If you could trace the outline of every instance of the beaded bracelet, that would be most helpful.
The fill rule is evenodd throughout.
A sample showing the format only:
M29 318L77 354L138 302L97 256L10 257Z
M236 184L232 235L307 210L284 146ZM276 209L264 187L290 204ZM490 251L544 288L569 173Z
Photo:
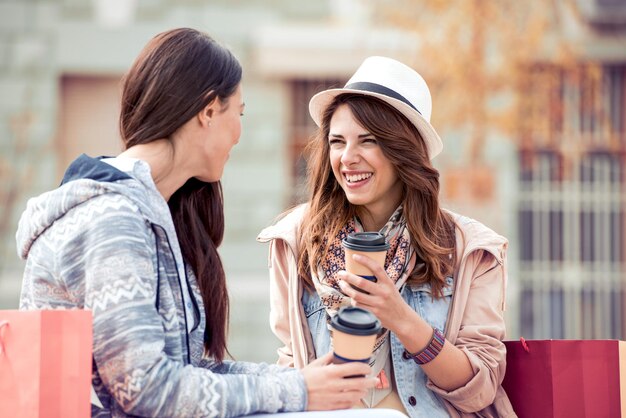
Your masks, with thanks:
M428 344L424 349L419 352L414 354L410 353L405 349L405 353L417 363L417 364L422 365L430 362L440 353L443 348L445 341L445 337L438 329L433 327L433 334Z

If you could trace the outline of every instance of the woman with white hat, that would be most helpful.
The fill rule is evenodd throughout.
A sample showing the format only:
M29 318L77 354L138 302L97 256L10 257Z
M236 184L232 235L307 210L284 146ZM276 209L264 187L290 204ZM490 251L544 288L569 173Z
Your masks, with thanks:
M271 303L271 326L284 345L279 351L279 364L301 367L332 350L329 326L330 320L342 306L351 305L368 309L380 319L384 329L378 336L370 362L381 383L354 407L390 407L403 411L412 417L467 416L511 417L516 416L501 385L505 370L506 351L502 340L506 334L503 315L507 272L505 261L507 240L476 221L442 209L439 202L439 174L430 162L442 149L442 141L430 123L431 97L426 83L418 73L400 62L384 57L370 57L364 61L344 88L326 90L311 98L309 110L319 129L309 148L309 202L291 211L278 222L261 233L258 240L270 242ZM383 268L366 256L353 255L353 261L369 268L377 278L374 282L346 271L345 254L341 241L348 233L379 230L390 245Z

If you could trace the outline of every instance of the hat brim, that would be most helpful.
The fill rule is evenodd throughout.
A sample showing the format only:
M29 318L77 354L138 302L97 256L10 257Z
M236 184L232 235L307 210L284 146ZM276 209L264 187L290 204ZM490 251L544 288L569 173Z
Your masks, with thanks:
M320 126L325 109L329 106L336 96L347 93L351 93L374 97L379 99L389 104L405 116L418 130L426 144L429 156L431 160L441 152L443 148L443 143L436 131L432 126L420 113L410 106L403 102L383 94L355 89L338 88L323 91L318 93L312 97L309 103L309 112L312 118L318 127Z

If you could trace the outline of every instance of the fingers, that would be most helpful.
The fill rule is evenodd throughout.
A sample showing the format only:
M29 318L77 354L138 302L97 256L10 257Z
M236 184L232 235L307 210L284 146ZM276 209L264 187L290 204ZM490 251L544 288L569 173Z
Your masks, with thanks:
M350 362L339 364L332 364L333 357L333 353L332 351L313 361L301 370L305 373L310 371L316 374L321 373L325 375L325 378L336 379L341 379L347 376L356 375L368 375L373 372L371 368L368 364L360 362Z
M378 383L378 379L371 377L359 377L345 378L349 376L359 375L366 376L372 372L371 368L366 363L352 362L352 363L321 365L321 363L316 366L312 363L302 370L307 385L308 399L307 410L325 410L350 408L359 402L366 394L368 389L373 388Z
M321 382L322 385L328 387L334 386L335 389L350 390L361 387L367 389L374 387L377 383L377 377L367 377L372 374L372 369L368 364L359 362L349 362L341 364L324 364L318 361L333 357L331 352L306 366L302 370L306 380L307 376L311 376L312 380ZM351 376L363 376L363 377L345 379Z
M322 368L332 378L343 378L347 376L360 375L368 376L371 372L371 368L368 364L359 362L351 362L340 364L333 364L332 361L334 356L332 350L324 355L316 359L306 366L305 369L316 368Z
M358 263L363 265L372 271L372 273L376 276L378 280L384 282L389 281L390 283L391 279L388 276L383 266L369 257L363 255L357 254L352 254L353 259Z
M376 284L368 280L356 275L344 271L340 271L336 274L340 280L339 285L346 296L353 297L357 295L367 295L367 294L353 288L349 285L355 286L362 290L366 292L371 293L376 290Z
M349 362L341 364L332 364L333 353L330 352L307 365L304 369L308 369L316 367L321 370L326 375L326 379L336 379L339 383L345 378L349 376L367 376L372 373L372 369L368 364L360 362Z
M335 375L342 378L349 376L353 376L357 375L366 376L370 375L372 373L372 369L368 364L360 362L348 362L341 364L336 364L331 366L334 370Z
M340 390L345 391L361 391L365 392L369 389L375 388L379 381L376 377L352 377L350 378L343 378L339 386Z
M352 299L352 306L372 307L382 303L381 298L385 293L384 289L379 285L368 280L346 272L341 271L337 273L340 279L338 283L343 293ZM368 293L354 289L351 284Z

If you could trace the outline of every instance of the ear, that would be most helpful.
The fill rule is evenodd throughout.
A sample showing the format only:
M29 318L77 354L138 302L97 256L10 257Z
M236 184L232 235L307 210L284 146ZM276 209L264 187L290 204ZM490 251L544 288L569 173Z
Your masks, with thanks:
M197 117L199 122L202 127L206 127L210 126L212 120L218 109L218 100L219 99L215 98L198 113Z

